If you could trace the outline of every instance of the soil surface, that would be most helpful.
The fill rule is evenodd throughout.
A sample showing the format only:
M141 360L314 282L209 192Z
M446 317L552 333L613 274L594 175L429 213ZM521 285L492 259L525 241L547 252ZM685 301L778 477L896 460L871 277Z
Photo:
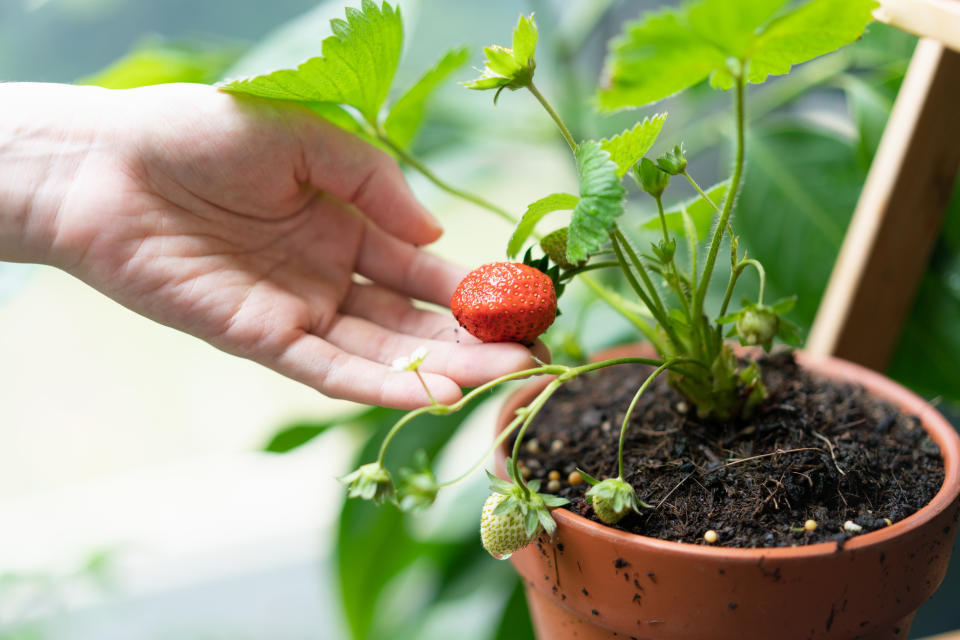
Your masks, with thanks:
M867 533L909 516L927 503L943 485L943 465L937 445L926 436L917 419L869 396L863 389L812 377L796 365L790 353L779 353L760 360L770 398L747 421L723 423L700 420L662 376L640 399L631 420L624 450L625 479L633 485L640 499L656 507L630 514L615 526L626 531L667 540L703 544L706 530L717 531L717 546L758 547L801 545L845 539L858 533L843 527L850 520ZM570 484L568 475L578 467L600 479L617 475L616 455L620 426L630 401L651 368L641 365L618 365L564 384L538 415L521 446L520 464L527 467L531 478L543 478L543 490L570 499L567 509L596 521L590 501L584 498L587 483ZM560 472L559 485L547 488L550 471ZM808 519L818 524L812 532L803 528Z

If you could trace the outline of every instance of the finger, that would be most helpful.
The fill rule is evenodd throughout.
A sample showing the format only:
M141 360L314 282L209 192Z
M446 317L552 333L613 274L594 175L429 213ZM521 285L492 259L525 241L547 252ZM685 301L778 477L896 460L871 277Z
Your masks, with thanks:
M385 365L345 352L315 335L304 333L289 344L275 361L267 364L282 374L304 383L331 397L345 399L366 404L407 410L427 405L431 403L426 391L414 372L395 372ZM460 387L447 377L426 372L422 376L433 397L440 403L449 404L457 401L462 395Z
M324 339L345 351L369 360L388 363L402 356L408 356L419 347L423 347L429 352L420 370L441 375L452 380L462 387L476 386L503 375L537 366L529 351L521 345L512 343L498 343L463 345L444 341L432 340L397 333L364 319L350 316L339 316L324 335Z
M354 135L319 118L311 117L304 122L301 138L310 182L317 188L354 205L384 230L400 239L413 244L427 244L436 240L442 233L442 226L415 198L397 164L389 155Z
M455 342L462 344L480 344L479 340L462 329L450 313L435 312L415 307L409 298L376 285L353 283L340 307L344 313L369 320L396 332L428 339Z
M530 348L530 350L536 359L548 364L552 363L552 355L547 345L538 338Z
M459 283L468 272L465 268L456 265L393 237L372 225L368 225L357 257L356 272L390 289L411 297L448 307L453 293Z

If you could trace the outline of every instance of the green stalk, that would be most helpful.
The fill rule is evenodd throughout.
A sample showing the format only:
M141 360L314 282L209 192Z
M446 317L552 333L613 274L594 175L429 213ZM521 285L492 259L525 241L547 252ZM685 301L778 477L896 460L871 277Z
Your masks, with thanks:
M721 209L702 189L699 185L685 169L682 173L702 198L718 213L722 213Z
M523 423L519 431L515 440L511 456L514 469L518 469L517 464L519 453L521 443L526 431L536 415L548 400L563 383L566 379L561 376L551 381L538 395L531 404L526 407ZM525 495L529 495L529 489L521 474L517 474L517 479L520 485L523 489Z
M438 488L442 489L456 484L470 476L474 473L483 465L487 458L497 450L502 444L524 420L526 416L520 415L514 418L511 422L495 439L493 443L483 455L466 471L453 479L437 484Z
M648 376L635 394L627 410L622 424L618 447L618 479L623 480L624 471L623 456L623 452L626 432L631 416L638 401L647 388L658 375L678 361L669 361L664 363Z
M560 276L560 281L565 281L583 273L599 269L616 267L620 267L620 263L616 261L599 261L601 262L592 263L584 266L565 271Z
M732 295L734 288L739 277L747 266L752 266L757 270L759 278L759 283L758 304L763 305L765 290L765 272L764 268L760 262L754 259L744 259L739 262L732 271L718 317L726 316L726 311Z
M668 278L668 284L673 290L682 304L684 313L689 317L690 308L685 293L679 284L680 274L672 257L670 263L667 267L671 270L674 279L672 282ZM664 209L662 203L662 199L659 195L654 197L657 205L659 218L660 218L663 236L665 242L670 242L669 233L666 222ZM693 252L697 249L691 246L690 250Z
M558 114L549 102L540 92L532 81L531 81L527 88L546 110L557 125L571 150L575 153L577 145L572 135Z
M623 234L616 228L610 235L613 247L622 263L623 270L632 287L644 301L678 350L683 351L684 345L677 335L664 305L644 266ZM646 286L650 291L655 306L651 307L647 300L643 298L642 288L633 276L630 266L621 252L620 244L625 249L630 259L636 267Z
M385 455L391 441L404 425L414 418L424 414L445 415L458 411L476 397L493 388L508 381L528 376L544 374L560 375L570 371L569 367L562 365L547 365L504 375L477 387L462 397L456 402L449 405L435 404L410 411L402 417L393 425L381 444L378 455L377 462L382 465Z
M391 140L384 132L376 131L376 138L392 150L399 158L422 174L435 185L444 191L454 196L469 202L494 213L512 224L517 224L517 218L509 212L490 202L474 194L452 186L441 179L417 159Z
M650 296L643 288L637 280L623 251L619 245L616 232L611 232L610 236L613 248L618 258L618 263L632 288L644 304L651 312L656 320L664 325L662 303L658 298L656 303L652 300Z
M669 233L665 217L665 215L662 203L662 198L659 194L654 197L658 209L658 213L661 225L662 233L664 240L665 241L669 242Z
M734 171L719 220L714 233L700 282L695 293L694 302L691 312L695 322L702 316L704 299L709 285L722 239L729 220L742 177L744 162L744 79L742 72L736 77L735 105L736 117L736 154Z

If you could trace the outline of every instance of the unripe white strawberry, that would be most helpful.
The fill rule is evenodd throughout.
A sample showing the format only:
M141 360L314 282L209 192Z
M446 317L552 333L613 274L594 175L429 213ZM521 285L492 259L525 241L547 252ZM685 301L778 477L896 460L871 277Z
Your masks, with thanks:
M524 516L519 510L512 510L505 514L495 514L496 507L509 496L498 493L492 493L485 502L482 510L481 521L481 538L483 546L490 554L497 558L506 559L513 553L534 541L540 533L543 527L538 524L537 528L532 535L526 534Z

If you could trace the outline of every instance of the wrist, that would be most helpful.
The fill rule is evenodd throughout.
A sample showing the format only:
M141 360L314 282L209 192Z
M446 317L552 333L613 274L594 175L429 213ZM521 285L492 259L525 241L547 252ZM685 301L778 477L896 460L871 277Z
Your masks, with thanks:
M4 116L0 121L0 260L5 261L59 264L63 262L70 249L57 246L58 226L66 211L75 180L97 138L96 115L85 98L100 89L49 84L9 83L0 85L0 101L4 106Z

